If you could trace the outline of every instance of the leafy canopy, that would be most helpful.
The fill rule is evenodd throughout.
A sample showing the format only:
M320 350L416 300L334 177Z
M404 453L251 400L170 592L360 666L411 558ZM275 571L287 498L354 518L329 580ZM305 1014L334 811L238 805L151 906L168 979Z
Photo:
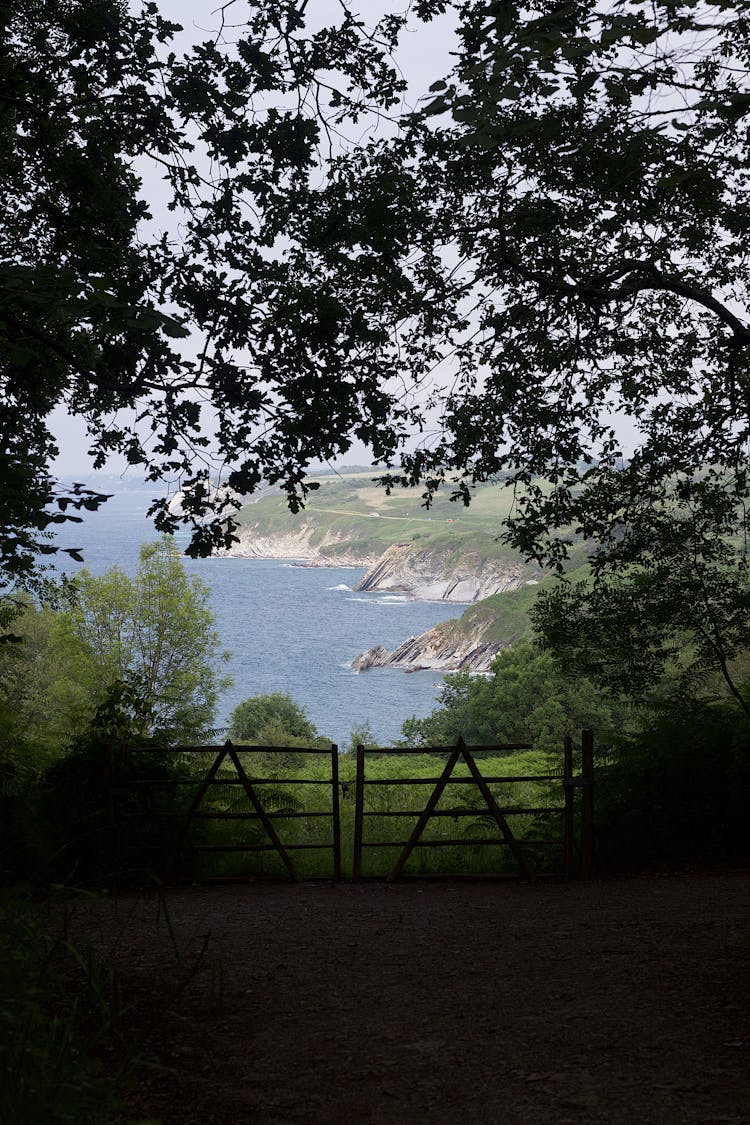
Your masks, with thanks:
M579 582L564 578L554 586L541 590L530 614L539 638L571 672L583 674L613 693L637 698L666 692L693 698L728 695L750 716L750 703L746 697L748 672L746 658L750 645L750 578L747 555L732 537L716 534L711 523L702 535L703 512L679 513L654 507L647 524L643 521L643 542L633 563Z
M413 6L419 20L457 16L459 45L453 72L434 84L431 97L380 139L367 130L371 113L394 116L403 84L389 58L405 19L387 16L373 32L343 4L328 28L312 26L310 5L263 0L232 8L233 25L181 56L170 48L173 31L151 3L132 15L114 0L21 0L3 11L0 183L0 355L8 478L16 488L15 527L40 528L51 492L49 412L62 401L89 422L96 465L117 449L154 477L192 476L189 510L231 509L231 498L208 489L201 401L215 410L218 461L232 464L226 482L248 493L264 478L282 483L294 508L304 501L306 465L345 452L354 436L369 444L376 459L395 468L388 481L423 482L428 496L447 474L465 499L473 483L502 471L517 490L510 540L525 553L560 564L573 531L598 545L592 560L597 573L633 566L655 507L703 518L692 546L700 558L718 534L745 538L749 484L744 462L750 434L750 318L748 244L749 0L539 0L524 7L507 0L423 0ZM139 178L146 164L159 167L174 226L157 233ZM231 537L232 524L197 521L192 551ZM622 464L613 413L632 429L634 451ZM7 559L30 550L17 531ZM176 518L161 506L157 521L168 530Z
M654 503L709 513L716 529L727 518L726 502L747 499L746 447L750 434L750 304L747 239L750 7L746 2L696 4L693 0L540 2L527 6L497 2L461 5L461 48L455 70L396 140L376 143L340 162L326 198L331 227L357 242L367 206L377 193L387 202L389 238L377 276L380 295L400 286L408 296L400 321L393 321L386 300L378 322L388 323L408 381L421 385L440 361L446 378L432 382L432 416L423 408L424 443L404 459L403 481L425 481L428 492L454 468L459 495L494 473L506 473L518 492L509 537L524 552L552 562L563 560L573 530L598 544L595 567L633 560ZM352 289L359 258L327 247L321 234L318 246L343 292ZM634 450L623 465L613 417L632 430Z
M579 676L569 677L550 653L541 651L531 644L523 642L500 652L493 662L491 674L486 677L460 673L447 675L439 696L440 707L424 719L411 718L403 724L402 733L407 743L415 745L453 745L461 735L468 744L489 745L533 742L535 748L560 755L564 734L575 736L585 727L595 727L602 742L626 724L628 709L607 698L591 681Z
M207 601L209 591L199 579L187 575L175 546L167 539L141 547L141 564L132 578L115 566L98 577L85 570L41 605L28 600L18 607L10 623L18 642L0 646L0 763L43 763L68 749L72 742L85 736L98 708L118 698L127 712L130 735L156 738L163 742L202 742L212 732L218 695L231 682L220 673L224 654Z
M290 216L305 209L319 186L321 152L351 126L360 131L395 104L403 84L387 57L404 19L393 17L367 29L343 4L331 26L305 29L304 6L289 0L257 0L232 10L232 28L223 27L227 8L218 9L216 33L181 55L172 44L178 27L162 18L154 2L130 7L121 0L3 0L0 4L0 362L3 544L0 560L9 576L28 574L41 534L82 495L57 490L48 466L56 451L49 415L60 404L87 422L94 468L117 451L153 479L192 479L186 507L199 518L215 498L208 486L208 425L216 427L214 468L229 462L228 485L250 493L263 477L282 482L297 505L307 462L348 449L353 431L376 432L386 405L375 368L343 373L360 324L323 285L312 289L299 276ZM205 553L232 529L196 518L193 551ZM164 503L154 509L164 531L176 522ZM166 209L157 215L149 197L162 197ZM95 506L104 497L85 493ZM212 421L202 420L208 403Z
M116 566L97 577L85 570L73 580L73 602L71 613L75 632L91 653L101 684L131 682L138 701L140 731L171 741L201 741L212 729L218 696L232 682L220 673L219 664L229 656L220 648L220 641L208 603L209 589L198 577L187 575L175 544L168 537L141 547L139 568L132 579Z

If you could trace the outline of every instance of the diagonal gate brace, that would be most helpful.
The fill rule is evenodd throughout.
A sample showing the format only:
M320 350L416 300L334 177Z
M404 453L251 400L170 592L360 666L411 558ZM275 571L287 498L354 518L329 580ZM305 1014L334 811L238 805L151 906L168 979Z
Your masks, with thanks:
M291 879L296 882L300 881L299 876L289 855L280 840L248 777L231 741L227 741L221 749L199 787L176 837L164 868L163 877L165 883L170 876L191 824L197 811L202 803L224 760L228 758L234 766L239 779L246 794L265 830L272 844L282 860Z
M174 842L164 867L162 877L164 882L168 881L193 819L229 750L231 743L227 742L220 750L217 756L200 785L197 791Z
M482 796L505 841L517 862L521 876L528 881L533 881L534 877L519 843L514 836L473 756L466 746L463 738L459 738L456 746L451 754L439 779L404 848L387 878L386 882L393 882L400 874L414 848L418 843L429 820L433 814L459 760L462 756Z
M255 792L240 760L233 747L228 750L228 754L234 765L246 794L259 818L277 852L284 863L291 879L296 882L300 880L292 861L277 834L267 814Z

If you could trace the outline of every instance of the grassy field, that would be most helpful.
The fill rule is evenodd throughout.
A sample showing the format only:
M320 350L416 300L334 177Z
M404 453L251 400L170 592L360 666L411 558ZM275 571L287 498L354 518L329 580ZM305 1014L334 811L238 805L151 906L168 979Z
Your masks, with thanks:
M429 510L423 506L421 489L400 489L388 495L373 483L374 469L339 476L327 475L313 478L320 486L311 496L303 512L293 516L281 494L267 494L257 501L242 508L239 514L240 532L244 527L259 535L293 534L304 527L313 528L311 543L317 546L329 533L340 537L340 541L326 547L325 553L333 559L356 550L364 556L380 554L394 544L408 543L449 556L466 553L468 547L481 559L492 558L514 560L517 556L497 540L512 504L512 493L500 484L480 485L469 508L451 501L447 490L437 496Z

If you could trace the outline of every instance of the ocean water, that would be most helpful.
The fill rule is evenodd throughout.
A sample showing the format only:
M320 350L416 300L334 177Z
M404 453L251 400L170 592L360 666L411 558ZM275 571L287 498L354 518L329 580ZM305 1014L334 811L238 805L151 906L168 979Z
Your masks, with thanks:
M225 669L235 682L218 703L217 725L225 726L232 709L247 696L274 691L287 692L304 707L320 732L345 747L352 727L368 721L377 741L384 746L399 737L402 722L411 715L425 716L434 708L443 677L437 672L406 673L391 669L376 669L356 675L349 666L355 655L380 643L388 649L444 620L461 614L461 605L416 601L398 595L354 593L352 588L366 570L357 568L296 566L283 560L215 558L198 560L183 559L187 572L198 575L211 588L210 603L223 646L232 656ZM58 545L82 547L88 569L97 574L116 564L131 574L137 568L140 545L157 537L152 524L146 517L150 493L136 490L116 493L99 512L88 514L83 525L63 525L57 539ZM73 574L80 566L61 557L60 568ZM175 537L179 547L187 541L186 532Z

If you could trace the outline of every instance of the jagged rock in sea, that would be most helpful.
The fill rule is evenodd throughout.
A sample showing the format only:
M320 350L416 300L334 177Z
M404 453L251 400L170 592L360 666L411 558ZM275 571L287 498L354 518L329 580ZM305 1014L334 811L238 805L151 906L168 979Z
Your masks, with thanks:
M358 592L379 591L402 592L419 599L470 603L495 594L518 589L525 584L535 584L544 576L541 570L522 561L508 561L495 558L482 558L479 553L470 549L448 554L429 549L421 549L411 544L397 544L389 547L353 589Z
M429 669L443 671L468 671L476 673L489 671L491 662L503 646L499 643L482 641L481 637L488 630L489 622L484 628L480 627L467 634L460 629L458 621L448 621L438 625L419 636L410 637L391 652L381 646L377 646L357 656L351 664L353 670L360 672L379 667L395 667L407 672Z

